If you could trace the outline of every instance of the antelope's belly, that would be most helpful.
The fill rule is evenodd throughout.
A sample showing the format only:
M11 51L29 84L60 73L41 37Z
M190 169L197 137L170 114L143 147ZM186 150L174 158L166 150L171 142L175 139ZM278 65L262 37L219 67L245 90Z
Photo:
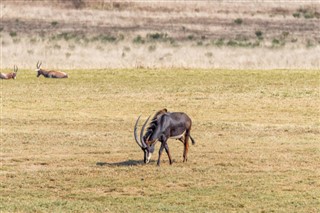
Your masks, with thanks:
M174 139L178 139L182 137L183 137L184 133L185 135L185 130L182 134L176 136L172 136L169 138Z

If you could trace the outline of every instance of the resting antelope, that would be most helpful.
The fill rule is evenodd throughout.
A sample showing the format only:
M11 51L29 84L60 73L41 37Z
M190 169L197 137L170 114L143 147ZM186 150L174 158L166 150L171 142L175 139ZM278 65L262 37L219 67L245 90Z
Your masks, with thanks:
M38 60L36 67L37 67L36 72L37 70L37 76L38 78L41 74L42 75L47 78L68 78L68 74L64 72L57 71L51 70L50 71L42 69L41 66L42 62L39 62Z
M172 164L172 160L167 142L169 138L175 139L179 139L184 145L183 162L187 162L187 155L189 146L188 141L190 137L192 144L196 144L190 134L192 122L188 115L182 112L168 112L165 108L156 113L152 119L144 135L144 131L145 127L149 120L150 115L143 125L140 134L140 142L137 135L137 127L140 117L139 115L134 128L134 134L135 140L140 147L144 153L144 163L149 163L149 162L154 151L154 146L157 141L161 141L161 146L159 150L159 154L157 164L159 167L160 163L160 159L164 148L169 158L169 163Z
M9 73L5 74L7 73L0 73L0 79L8 79L6 80L11 79L16 79L18 68L15 64L14 67L14 72Z

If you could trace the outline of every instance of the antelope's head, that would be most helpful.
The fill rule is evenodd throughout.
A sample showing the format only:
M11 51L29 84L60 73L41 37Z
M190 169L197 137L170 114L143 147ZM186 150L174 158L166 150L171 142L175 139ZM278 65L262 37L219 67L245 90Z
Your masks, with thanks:
M144 153L144 162L145 164L149 163L149 162L154 151L154 144L151 144L151 145L147 142L146 142L148 137L147 134L149 133L147 133L144 135L143 135L145 127L147 123L150 118L150 115L143 125L141 130L140 133L140 141L137 135L137 126L141 115L140 115L137 120L134 129L134 134L135 140L138 145L142 150Z
M38 78L41 74L41 64L43 63L38 61L36 66L36 70L35 71L37 72L37 76Z

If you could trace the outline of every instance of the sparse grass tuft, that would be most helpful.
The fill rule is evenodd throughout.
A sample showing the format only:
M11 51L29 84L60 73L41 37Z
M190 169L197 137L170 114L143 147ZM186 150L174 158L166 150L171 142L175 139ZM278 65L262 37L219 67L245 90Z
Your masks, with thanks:
M276 48L279 47L284 47L286 43L285 39L283 37L279 39L278 38L274 38L272 41L272 47Z
M53 21L52 20L51 25L54 26L58 25L58 22L57 21Z
M205 56L210 58L211 56L212 58L213 54L212 52L207 52L206 51Z
M298 18L300 18L300 13L299 12L295 12L294 14L293 12L293 17Z
M148 37L146 38L152 41L160 41L160 40L162 41L167 39L168 38L168 34L166 33L162 33L156 32L158 33L148 33L146 37Z
M141 35L137 35L133 40L133 43L138 44L144 44L145 42L145 41L142 37Z
M13 31L8 34L12 37L16 37L17 36L17 32L15 32Z
M241 25L243 22L244 21L240 18L238 18L234 20L234 23L238 25Z
M68 51L65 55L67 59L71 57L69 56L73 55L69 52Z
M156 45L150 45L148 48L149 53L150 52L154 52L156 49L157 48Z
M211 43L216 46L220 47L224 45L225 43L224 44L224 40L225 39L221 38L217 40L213 40Z
M314 42L312 40L308 39L306 45L307 48L310 48L315 46Z
M306 19L311 19L315 18L319 19L320 17L320 13L314 9L310 8L300 8L295 12L293 13L293 17L298 18L302 17L302 16Z
M193 40L195 38L194 35L189 35L187 36L188 40Z

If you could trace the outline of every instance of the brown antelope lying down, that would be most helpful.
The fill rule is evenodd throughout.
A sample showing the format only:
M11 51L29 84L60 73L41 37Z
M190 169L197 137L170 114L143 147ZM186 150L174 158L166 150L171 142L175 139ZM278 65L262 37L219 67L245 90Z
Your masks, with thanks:
M41 64L43 63L38 61L36 67L37 67L36 72L37 70L37 76L38 78L41 74L42 75L47 78L68 78L68 74L64 72L57 71L51 70L45 70L41 68Z
M183 161L186 162L189 145L188 140L191 139L192 144L196 144L194 140L190 134L192 122L188 115L182 112L168 112L166 108L156 113L152 119L145 133L144 132L145 127L147 124L150 116L143 125L140 134L140 142L137 135L137 127L140 117L139 115L134 128L134 136L137 143L144 152L144 163L148 163L154 150L155 143L160 140L161 144L157 163L158 167L160 164L160 160L163 149L165 149L169 159L169 163L172 164L172 160L167 142L168 138L176 139L180 140L184 145Z
M9 73L5 74L7 73L0 73L0 79L8 79L6 80L11 79L16 79L18 68L15 64L14 67L14 72Z

